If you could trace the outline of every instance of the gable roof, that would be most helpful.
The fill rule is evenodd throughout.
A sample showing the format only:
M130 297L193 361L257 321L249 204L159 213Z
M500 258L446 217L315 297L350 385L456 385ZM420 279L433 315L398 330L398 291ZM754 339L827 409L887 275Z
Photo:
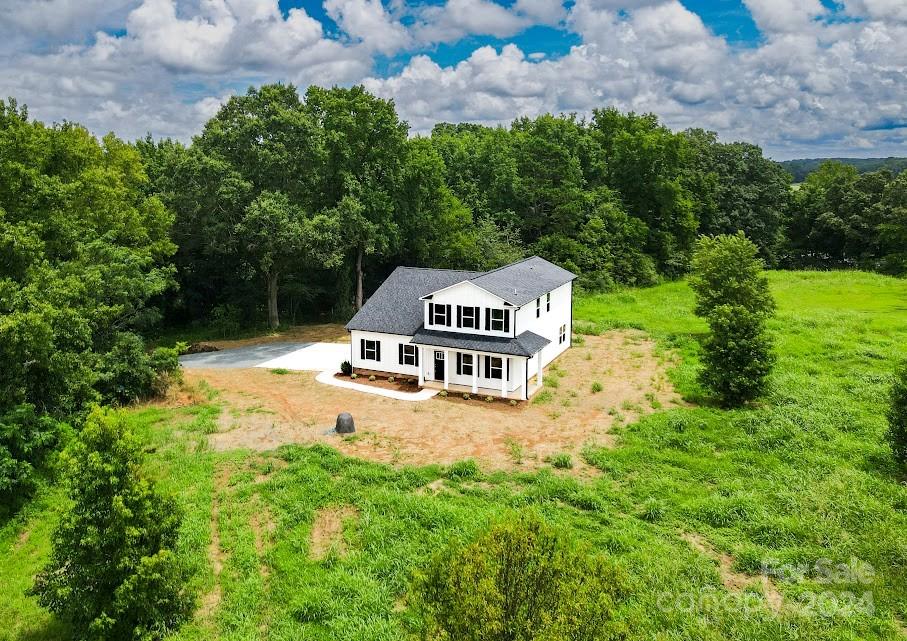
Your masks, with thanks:
M372 295L363 306L346 325L346 330L359 330L412 336L423 324L424 307L421 298L428 294L482 274L482 272L404 267L397 267Z
M574 274L538 256L534 256L470 278L471 282L514 306L520 307L531 301L576 278Z

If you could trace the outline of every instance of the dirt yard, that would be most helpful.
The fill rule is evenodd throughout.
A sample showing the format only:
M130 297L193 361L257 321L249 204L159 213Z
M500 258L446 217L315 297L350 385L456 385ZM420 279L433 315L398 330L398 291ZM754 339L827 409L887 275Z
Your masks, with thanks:
M613 445L612 426L618 421L631 421L643 414L682 403L665 376L666 361L654 353L654 345L642 332L614 331L598 337L590 336L557 359L544 375L545 386L529 402L513 407L504 403L487 403L481 399L463 400L459 395L420 402L401 401L319 384L313 371L279 374L263 369L188 370L185 377L189 387L203 380L220 392L218 398L224 405L218 432L210 436L212 446L218 450L241 448L268 450L287 443L325 442L350 455L381 462L422 464L447 463L471 457L486 469L540 466L547 456L563 452L572 454L576 473L585 473L579 454L585 443ZM357 434L344 438L330 432L338 412L349 411L356 421ZM601 391L593 392L593 382L601 383Z
M349 343L349 335L342 325L336 324L315 324L309 325L292 326L270 334L243 339L202 341L205 343L216 346L220 349L227 349L246 346L282 342L316 342Z

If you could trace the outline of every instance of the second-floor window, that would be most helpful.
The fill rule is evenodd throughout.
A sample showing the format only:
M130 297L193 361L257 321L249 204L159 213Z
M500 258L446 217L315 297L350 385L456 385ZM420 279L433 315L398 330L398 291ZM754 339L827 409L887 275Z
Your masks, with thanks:
M546 312L550 312L551 310L551 294L550 292L546 294Z
M457 326L463 328L479 329L479 307L467 306L461 306L457 305L458 321Z
M494 331L509 332L510 328L510 310L491 308L486 308L486 330Z
M450 326L450 311L451 307L450 305L429 303L429 319L431 324L436 325Z
M536 300L536 317L538 318L540 317L541 309L541 298L540 298Z

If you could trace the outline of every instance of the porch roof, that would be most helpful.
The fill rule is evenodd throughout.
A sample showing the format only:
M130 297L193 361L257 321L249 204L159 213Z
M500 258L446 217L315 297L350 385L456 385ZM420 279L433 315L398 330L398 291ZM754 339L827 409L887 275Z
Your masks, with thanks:
M488 336L455 332L427 330L421 326L415 333L411 341L412 344L440 347L446 347L466 351L474 351L525 357L531 357L552 341L529 331L525 331L515 338L508 337Z

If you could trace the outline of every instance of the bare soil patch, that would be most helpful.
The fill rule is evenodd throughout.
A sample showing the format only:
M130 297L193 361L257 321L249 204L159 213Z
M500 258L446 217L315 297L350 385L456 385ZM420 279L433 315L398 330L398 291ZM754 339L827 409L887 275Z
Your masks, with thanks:
M224 340L215 340L203 341L207 344L222 349L281 342L316 342L349 343L349 335L346 329L340 324L329 323L325 324L301 325L282 328L275 332L265 335L242 339Z
M347 553L343 537L344 522L358 518L358 510L351 506L335 506L320 509L316 512L312 527L310 538L310 556L316 560L323 559L332 550L339 556L343 556Z
M543 466L545 457L562 452L571 453L574 464L572 474L585 475L591 472L581 459L580 450L587 444L614 446L614 436L610 432L615 423L632 421L659 408L683 404L665 375L666 360L656 355L654 343L639 331L614 331L598 336L590 336L558 358L544 374L545 386L530 402L513 407L506 403L487 403L480 398L467 401L454 396L419 402L402 401L317 383L314 372L300 372L292 376L279 376L263 369L198 369L185 372L189 382L206 381L226 403L217 433L209 435L214 450L241 448L265 451L283 444L325 442L347 454L380 462L408 464L448 463L473 457L485 469L507 469ZM349 411L356 421L357 434L344 438L331 432L338 413ZM599 382L602 391L593 392L592 383Z
M782 610L784 603L784 598L769 577L763 574L752 576L733 570L733 557L725 553L718 551L704 538L698 534L687 532L681 537L694 549L717 562L719 575L723 585L728 590L734 592L741 592L750 586L759 585L765 598L767 606L776 614Z

